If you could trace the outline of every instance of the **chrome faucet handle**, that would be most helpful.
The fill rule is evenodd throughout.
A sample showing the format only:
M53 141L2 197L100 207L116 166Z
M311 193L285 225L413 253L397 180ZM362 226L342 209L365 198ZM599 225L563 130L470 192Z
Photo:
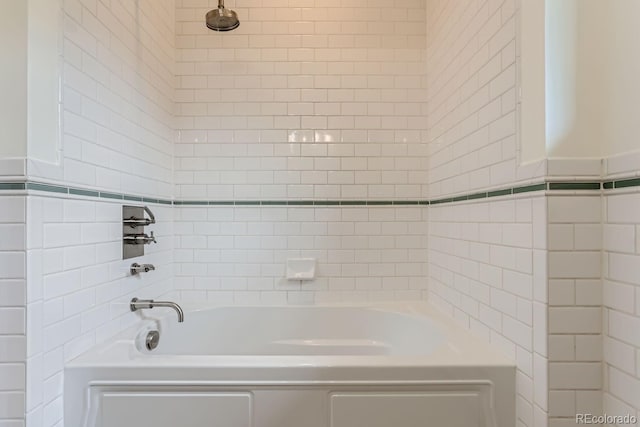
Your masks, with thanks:
M137 263L133 263L130 268L130 271L131 275L136 275L142 273L146 273L150 271L154 271L156 267L152 264L143 264L141 265Z
M134 216L129 217L131 218L123 219L123 223L130 226L131 228L135 228L139 226L146 226L157 223L155 217L151 211L148 206L144 206L143 208L145 212L149 215L149 218L137 218Z
M157 243L155 238L153 230L149 235L145 234L141 234L125 235L123 238L124 243L132 245Z

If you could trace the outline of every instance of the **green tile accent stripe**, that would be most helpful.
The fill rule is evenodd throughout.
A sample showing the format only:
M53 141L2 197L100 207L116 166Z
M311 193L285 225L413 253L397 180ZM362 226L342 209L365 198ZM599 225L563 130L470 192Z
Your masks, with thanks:
M431 204L428 200L369 200L295 200L247 200L225 201L206 201L187 200L183 201L174 201L173 204L179 206L273 206L287 206L291 207L300 206L422 206Z
M530 192L547 190L547 183L543 183L541 184L537 184L513 188L513 193L516 194Z
M615 188L624 188L640 186L640 178L632 178L634 179L629 179L616 181L614 182L615 186Z
M27 188L26 187L25 183L0 183L0 190L24 190Z
M262 205L269 206L282 206L287 204L287 202L285 201L264 201L263 200Z
M294 200L292 200L287 203L290 206L312 206L314 202L312 201Z
M470 194L434 200L430 202L431 205L456 202L462 201L475 200L497 197L530 192L547 190L547 183L538 183L540 184L535 184L485 192L473 193Z
M104 198L113 199L122 200L124 199L124 195L115 193L104 192L100 192L100 198Z
M334 200L328 200L326 201L316 201L315 200L314 205L321 206L338 206L340 205L340 201Z
M401 206L404 205L419 205L420 203L420 201L412 200L408 200L406 201L393 201L393 205ZM370 201L366 204L371 205L374 203L370 202ZM388 204L388 202L385 203Z
M46 184L35 183L31 182L26 182L26 189L47 192L59 193L64 194L69 194L69 188L67 187L58 186Z
M439 199L430 201L430 205L434 205L453 202L453 198L442 198L444 199Z
M489 197L496 197L500 196L509 195L513 194L513 189L505 189L501 190L497 190L488 192L487 195Z
M478 193L472 194L467 197L467 200L474 200L478 199L487 198L488 197L488 193L486 192L482 193Z
M206 206L210 204L209 202L205 201L174 201L173 204L176 205L187 205L202 206Z
M0 182L0 191L23 190L32 190L46 192L125 201L181 206L424 206L475 200L547 190L562 191L589 190L593 191L602 189L607 190L619 188L640 187L640 178L629 178L618 180L612 180L600 182L546 182L483 192L479 192L432 200L207 200L177 200L159 199L125 194L62 186L29 181L23 182Z
M550 182L549 185L549 190L601 190L601 183L599 182Z
M69 190L69 194L90 197L99 197L99 192L95 191L84 190L80 189L70 188Z
M73 195L87 197L91 197L115 200L123 200L135 202L153 203L169 205L173 204L173 200L160 199L117 193L70 187L28 181L21 183L0 183L0 191L5 190L32 190L52 193Z

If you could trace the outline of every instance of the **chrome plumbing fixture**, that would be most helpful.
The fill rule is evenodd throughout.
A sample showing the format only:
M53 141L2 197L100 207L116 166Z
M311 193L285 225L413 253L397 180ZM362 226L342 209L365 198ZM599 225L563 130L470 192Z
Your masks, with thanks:
M149 218L139 218L132 215L130 218L123 218L123 224L129 225L131 228L135 228L139 226L147 226L156 223L155 217L151 211L147 206L141 207L149 216Z
M229 9L225 9L224 0L218 0L218 8L210 11L206 15L206 26L210 29L216 31L229 31L237 28L240 24L239 20L235 11Z
M127 259L137 257L144 255L144 246L153 243L157 243L153 230L149 234L145 233L145 227L156 223L156 218L147 206L123 206L122 226L123 238L123 259ZM144 216L146 211L148 218Z
M141 265L137 263L133 263L130 268L130 271L132 275L136 275L140 273L147 273L147 272L155 270L155 266L152 264L143 264Z
M178 317L178 322L182 323L184 320L184 313L181 307L177 303L166 301L140 300L137 298L133 298L130 303L130 310L133 312L143 309L152 309L156 307L165 307L174 309L177 313Z
M125 235L123 238L125 244L134 245L157 243L153 231L151 231L149 236L145 233Z
M148 350L154 350L158 346L160 338L160 334L159 331L153 330L149 331L145 339L145 345Z

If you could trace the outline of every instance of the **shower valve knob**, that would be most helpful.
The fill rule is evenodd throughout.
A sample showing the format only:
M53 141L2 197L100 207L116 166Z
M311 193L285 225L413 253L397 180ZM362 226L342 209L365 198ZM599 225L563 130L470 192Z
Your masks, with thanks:
M152 264L143 264L141 265L137 263L133 263L130 268L130 272L132 275L136 275L140 273L147 273L151 271L155 270L155 266Z

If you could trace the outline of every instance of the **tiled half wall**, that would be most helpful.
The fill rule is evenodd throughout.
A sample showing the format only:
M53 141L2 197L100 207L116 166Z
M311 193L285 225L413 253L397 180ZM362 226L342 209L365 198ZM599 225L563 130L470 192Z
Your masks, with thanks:
M25 198L27 227L26 262L28 285L26 296L27 349L26 356L26 423L30 426L63 426L63 371L65 363L96 344L102 342L137 321L138 317L129 311L128 302L132 297L157 298L172 289L173 267L173 215L171 206L149 205L159 221L150 228L156 233L158 243L147 247L145 256L134 261L155 264L158 268L154 272L139 276L131 276L128 270L133 260L122 260L122 205L128 202L37 192L32 192Z
M635 189L622 189L608 194L604 198L603 222L604 226L603 243L603 298L604 380L604 411L609 413L634 414L640 418L640 193Z
M476 334L491 342L517 362L517 426L546 426L548 364L546 314L546 200L543 194L514 196L488 201L474 201L430 207L429 237L429 300L447 312Z
M26 391L25 379L27 346L26 325L26 245L25 241L26 199L20 196L4 196L0 193L0 379L0 426L9 426L20 425L24 418Z

